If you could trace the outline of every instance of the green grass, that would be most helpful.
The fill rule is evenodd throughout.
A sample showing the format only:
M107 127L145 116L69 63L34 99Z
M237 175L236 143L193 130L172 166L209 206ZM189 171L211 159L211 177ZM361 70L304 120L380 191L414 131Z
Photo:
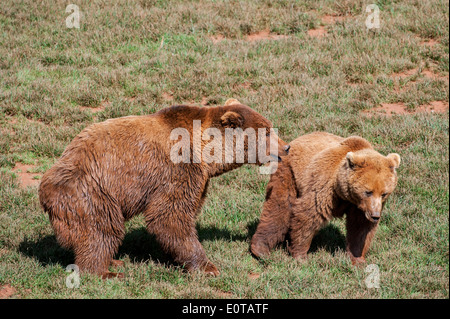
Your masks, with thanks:
M449 114L419 114L389 117L365 117L360 112L386 103L404 102L411 110L433 101L448 101L449 11L446 1L394 1L331 0L307 1L186 1L143 0L137 1L78 1L82 16L80 30L65 28L65 1L1 1L0 6L0 286L9 284L16 289L16 298L449 298ZM283 244L261 262L249 255L249 241L256 227L264 199L267 176L259 175L257 167L246 166L212 180L207 199L197 225L200 240L210 258L222 271L216 279L198 273L188 274L172 264L153 237L146 232L143 217L127 222L127 234L117 257L125 262L125 279L103 281L94 276L83 275L79 289L67 289L65 267L73 262L73 254L58 246L47 217L40 208L36 188L23 189L13 168L17 162L37 165L33 172L42 173L54 163L71 140L87 125L113 117L148 114L176 103L199 103L204 96L212 104L224 103L227 98L235 97L271 120L284 140L289 141L303 134L321 130L344 136L359 135L371 141L381 153L397 152L402 156L398 186L385 208L385 214L367 258L368 263L378 265L380 272L380 289L366 288L364 267L353 267L345 253L345 224L343 220L335 220L315 237L307 262L292 260ZM306 30L321 26L321 17L328 14L347 16L344 21L325 26L328 34L321 38L309 38ZM367 31L365 6L374 2L380 6L381 29ZM266 29L288 37L280 40L246 42L245 35ZM392 74L415 68L432 70L438 77L428 78L419 74L411 78L393 79ZM210 36L224 35L224 40L214 44ZM421 44L430 38L438 42L432 46ZM165 93L173 95L173 101L164 100ZM99 107L100 111L93 113L90 109Z

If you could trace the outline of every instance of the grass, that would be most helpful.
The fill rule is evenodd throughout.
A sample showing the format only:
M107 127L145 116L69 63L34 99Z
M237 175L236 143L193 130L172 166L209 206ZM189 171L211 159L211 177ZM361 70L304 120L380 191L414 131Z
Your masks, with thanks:
M446 1L347 0L343 1L167 1L163 0L119 1L76 1L82 13L80 29L66 29L66 1L6 1L0 3L0 283L14 287L18 298L449 298L449 126L448 113L425 113L388 117L367 117L360 113L384 103L404 102L411 110L433 101L448 101L449 11ZM152 236L146 232L143 217L127 222L127 234L117 257L125 262L126 279L103 281L94 276L82 276L79 289L70 289L65 286L66 266L73 263L73 254L57 245L47 217L39 206L36 187L22 188L13 169L16 163L35 164L33 172L42 173L54 163L71 140L87 125L113 117L148 114L177 103L200 103L204 98L211 104L219 104L231 97L237 98L271 120L286 142L311 131L323 130L343 136L360 135L371 141L381 153L397 152L402 156L398 187L385 208L385 215L367 258L369 264L377 264L380 270L380 288L366 288L365 280L368 275L363 267L352 267L345 253L345 224L343 220L335 220L315 237L307 262L294 261L282 245L260 262L249 255L249 241L256 227L264 199L267 176L259 175L256 167L246 166L214 179L197 226L200 240L210 258L221 270L220 277L212 278L198 273L188 274L172 264ZM371 32L365 28L365 5L375 2L380 8L381 29ZM397 80L392 74L416 68L432 70L438 76L431 78L420 76ZM246 41L246 35L264 30L288 36L279 40ZM307 30L324 26L328 35L318 38L308 37ZM324 15L343 15L345 20L325 25L321 19ZM210 37L219 35L225 38L215 44ZM431 46L423 43L431 40L437 42Z

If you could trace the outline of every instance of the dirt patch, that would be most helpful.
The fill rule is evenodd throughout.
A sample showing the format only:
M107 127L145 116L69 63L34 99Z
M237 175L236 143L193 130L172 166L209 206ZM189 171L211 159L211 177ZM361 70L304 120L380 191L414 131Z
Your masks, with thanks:
M268 30L264 30L259 32L249 34L245 37L246 41L252 42L264 40L279 40L287 38L289 36L276 34L270 33L270 31Z
M165 92L162 93L162 98L166 101L172 101L174 100L174 96L172 94Z
M199 103L203 106L209 105L209 99L205 96L203 96L201 102Z
M239 86L245 89L251 89L251 83L247 81L248 82L244 82L241 84Z
M443 76L431 70L426 69L421 72L422 76L423 75L427 78L431 79L446 80L448 81L449 79L449 75L447 75Z
M421 45L429 47L431 47L431 48L440 43L438 42L440 41L438 41L434 39L428 39L421 41L420 44Z
M245 41L251 42L255 42L265 40L279 40L288 38L288 36L287 35L283 35L272 33L267 29L265 30L249 34L244 37ZM213 35L215 36L210 36L209 39L215 44L227 39L222 35Z
M253 94L258 92L256 90L252 88L252 83L248 81L245 81L245 82L234 84L233 87L234 90L245 90Z
M420 75L424 76L425 78L434 79L448 79L448 75L444 76L441 75L429 69L423 69L421 72L418 68L414 68L412 69L392 74L391 77L394 78L398 79L402 79L414 76L420 72Z
M422 69L418 67L412 69L392 74L391 77L395 80L394 87L395 92L400 93L405 91L411 88L410 84L423 81L425 79L436 80L440 80L449 81L449 76L447 75L443 76L430 69ZM403 80L405 79L408 81L406 86L400 87L399 80Z
M219 34L220 35L215 35L210 37L211 41L215 44L216 44L226 39L225 38L224 36Z
M360 84L361 83L351 82L347 81L346 84L351 87L354 88L359 88Z
M440 113L444 113L448 111L449 109L449 103L444 101L431 101L429 104L423 105L419 107L419 111L424 112Z
M328 33L325 26L328 25L332 25L337 23L338 22L342 22L349 18L348 16L327 15L325 15L321 17L321 22L323 25L318 27L318 28L308 30L307 33L310 37L320 38L321 37L325 37Z
M439 76L439 75L429 70L424 70L420 73L423 75L428 78L434 79L432 78L438 78Z
M80 110L88 110L93 113L97 113L102 111L105 109L101 107L86 107L82 106L81 105Z
M395 114L401 115L404 114L409 114L406 110L406 105L402 102L399 103L383 103L382 102L381 107L371 109L368 111L368 115L379 114L377 115L382 115L391 116Z
M444 101L432 101L428 104L422 105L418 107L414 110L408 110L406 106L403 102L395 103L382 103L380 107L375 108L362 112L367 116L371 117L377 115L385 116L390 117L394 115L410 115L420 113L446 113L449 109L449 103Z
M180 104L185 105L189 105L196 106L200 105L205 106L213 105L217 105L218 103L214 98L210 98L205 96L202 96L201 100L199 103L198 100L189 100L182 103Z
M97 113L102 111L107 107L111 105L111 102L106 100L103 100L98 107L80 106L80 110L88 110L93 113Z
M217 293L217 295L223 298L229 298L233 297L233 293L219 290Z
M23 188L29 187L35 187L39 185L40 181L39 179L36 179L36 177L40 177L43 175L36 173L30 173L29 171L35 168L35 165L16 163L15 167L11 170L18 175L20 184Z
M418 72L418 68L414 68L409 70L399 72L397 73L393 73L391 76L391 77L396 78L405 78L410 77L414 75Z
M7 119L8 123L13 125L16 124L17 124L18 120L16 117L12 116L11 117L7 117Z
M315 29L311 29L307 31L307 33L310 37L319 38L323 37L327 35L327 30L326 32L325 26L320 26L319 28Z
M321 22L324 24L334 24L338 22L342 22L350 17L346 16L342 16L330 15L324 15L323 17L322 15Z
M10 252L6 249L5 248L1 248L0 251L0 257L2 257L2 256L7 254L8 253Z
M8 136L12 136L16 135L16 133L13 128L0 127L0 133ZM6 120L8 124L13 125L17 123L17 119L14 117L7 117Z
M7 299L14 295L16 293L16 289L10 285L9 284L5 284L7 285L0 286L0 299Z
M248 277L250 280L255 280L259 278L260 276L260 274L256 273L250 273Z

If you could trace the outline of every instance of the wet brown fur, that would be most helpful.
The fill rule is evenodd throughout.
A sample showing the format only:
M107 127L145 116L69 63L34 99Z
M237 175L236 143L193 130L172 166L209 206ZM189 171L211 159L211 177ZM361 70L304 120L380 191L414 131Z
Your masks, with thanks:
M195 224L196 218L200 211L206 195L208 179L238 167L243 164L173 163L169 156L171 147L177 142L170 139L172 129L181 127L189 130L192 148L193 120L201 120L202 131L209 127L217 127L223 132L226 127L271 128L272 123L244 104L229 105L214 107L174 106L147 116L134 116L112 119L92 125L85 129L69 144L56 164L45 173L41 181L39 192L40 203L48 214L58 242L75 253L75 262L82 271L100 274L104 277L117 276L107 271L125 235L124 222L139 214L144 214L148 232L155 234L163 249L174 257L175 262L183 265L189 270L199 269L215 275L219 273L217 269L208 259L198 239ZM283 148L286 144L279 139L279 154L283 155Z
M384 156L373 150L369 142L362 138L355 136L344 138L324 132L317 132L302 136L290 143L290 152L280 164L276 173L271 176L261 217L256 231L251 241L251 252L258 257L266 255L289 234L290 239L289 250L294 258L305 258L313 238L317 231L333 218L339 218L346 215L347 241L347 249L353 264L362 262L377 228L383 204L396 185L397 181L396 169L400 162L399 154L391 154Z

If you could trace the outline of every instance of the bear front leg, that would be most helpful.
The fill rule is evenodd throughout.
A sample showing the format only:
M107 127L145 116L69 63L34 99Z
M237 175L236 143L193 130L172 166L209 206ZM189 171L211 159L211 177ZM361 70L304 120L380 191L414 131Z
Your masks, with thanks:
M201 270L210 275L218 276L219 272L215 265L209 261L203 248L199 241L195 225L195 218L198 207L184 205L175 202L177 210L166 202L164 207L158 205L150 208L144 213L146 219L148 231L154 234L165 252L171 255L176 263L184 266L189 271ZM160 207L159 211L157 207Z
M199 241L195 227L193 225L187 226L181 223L175 223L169 224L161 222L149 227L149 231L155 234L158 241L164 250L173 257L175 262L185 267L185 269L191 272L197 270L201 270L208 274L218 276L220 271L209 261L203 248Z
M375 223L368 220L365 216L364 212L356 208L353 208L348 211L346 219L347 237L347 251L350 256L353 265L363 263L365 263L365 256L370 246L372 240L377 228L378 222Z

